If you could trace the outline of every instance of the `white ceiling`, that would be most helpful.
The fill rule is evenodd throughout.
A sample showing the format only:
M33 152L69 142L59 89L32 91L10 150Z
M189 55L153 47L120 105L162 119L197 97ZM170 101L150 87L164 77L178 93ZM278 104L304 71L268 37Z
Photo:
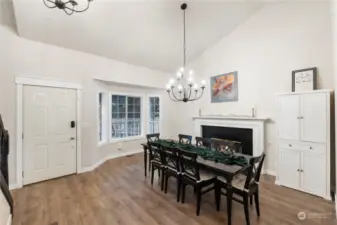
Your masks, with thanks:
M180 8L181 1L171 0L144 1L139 0L135 1L101 0L94 0L89 10L83 13L67 16L64 12L57 9L48 9L41 0L13 0L16 19L19 35L26 38L98 55L133 64L170 72L175 71L182 63L182 12ZM234 1L195 1L188 1L187 20L187 61L191 61L200 55L207 48L213 45L223 37L231 32L240 24L262 7L262 3L253 0L247 1L238 0ZM85 4L87 0L77 0L79 4Z

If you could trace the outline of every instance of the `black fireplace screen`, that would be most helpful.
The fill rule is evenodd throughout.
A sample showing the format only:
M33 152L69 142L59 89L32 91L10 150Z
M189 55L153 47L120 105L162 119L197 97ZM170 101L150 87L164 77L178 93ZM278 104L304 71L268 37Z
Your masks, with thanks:
M206 138L214 138L230 140L237 141L242 143L242 153L245 154L249 155L253 155L253 131L252 129L242 128L226 127L214 126L202 126L202 136Z

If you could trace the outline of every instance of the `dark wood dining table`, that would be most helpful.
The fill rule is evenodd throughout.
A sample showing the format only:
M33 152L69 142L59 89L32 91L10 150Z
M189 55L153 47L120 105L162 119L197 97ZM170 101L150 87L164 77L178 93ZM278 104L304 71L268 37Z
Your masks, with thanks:
M203 159L203 158L199 156L197 160L199 164L202 168L211 172L217 175L217 176L221 176L225 178L227 182L227 191L226 189L227 197L227 207L228 221L228 225L231 225L232 217L232 199L233 195L232 182L233 179L238 173L246 168L245 166L233 165L226 164L206 159ZM149 165L147 164L148 158L149 148L147 143L142 143L143 148L144 152L144 166L145 176L147 176L147 165L148 165L150 170L150 162ZM237 153L234 155L246 157L248 163L250 160L253 156Z

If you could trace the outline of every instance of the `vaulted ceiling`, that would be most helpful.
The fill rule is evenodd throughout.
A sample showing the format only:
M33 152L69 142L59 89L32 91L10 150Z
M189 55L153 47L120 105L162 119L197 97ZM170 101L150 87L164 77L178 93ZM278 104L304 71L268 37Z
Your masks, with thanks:
M57 9L49 9L43 4L43 0L13 0L17 26L19 35L26 38L63 47L90 53L136 65L143 66L164 71L172 72L182 65L182 12L180 8L181 1L171 0L142 1L116 0L95 0L88 11L70 16ZM187 1L188 5L187 16L187 61L191 61L202 54L207 48L213 45L223 37L227 35L262 7L262 3L253 0L247 1L211 1L192 1ZM77 0L80 5L86 5L86 0Z

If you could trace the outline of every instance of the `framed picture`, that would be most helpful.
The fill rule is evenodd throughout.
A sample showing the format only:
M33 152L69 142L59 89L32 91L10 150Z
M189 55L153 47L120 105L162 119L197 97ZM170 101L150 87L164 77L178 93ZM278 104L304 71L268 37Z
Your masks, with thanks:
M305 91L315 90L317 87L317 68L315 67L313 68L311 68L293 71L292 74L292 92L296 92Z
M238 76L237 71L229 73L228 73L216 76L214 76L210 78L211 90L211 102L213 103L226 102L238 101Z

